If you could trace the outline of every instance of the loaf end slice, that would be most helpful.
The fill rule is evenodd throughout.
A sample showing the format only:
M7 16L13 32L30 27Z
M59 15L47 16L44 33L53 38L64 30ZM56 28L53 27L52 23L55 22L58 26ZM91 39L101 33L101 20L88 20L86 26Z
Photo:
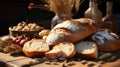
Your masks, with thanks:
M31 57L41 56L45 54L45 52L49 51L49 47L47 43L43 40L37 39L33 39L33 40L26 42L23 47L23 51L26 56Z

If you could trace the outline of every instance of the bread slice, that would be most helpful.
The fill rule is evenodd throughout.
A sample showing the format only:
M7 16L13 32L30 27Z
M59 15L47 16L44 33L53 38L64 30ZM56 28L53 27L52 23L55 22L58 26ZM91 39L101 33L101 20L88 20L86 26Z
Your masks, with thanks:
M32 39L32 40L25 43L23 47L23 51L26 56L30 57L34 57L44 55L45 52L49 51L49 47L47 43L43 40L37 39Z
M59 49L54 49L50 50L50 51L45 53L46 58L49 60L57 59L57 58L61 57L62 53L63 52Z
M55 57L51 59L55 59L59 57L66 58L68 59L73 57L76 53L75 48L73 44L69 42L64 42L59 44L55 46L54 46L52 50L48 52L46 52L46 57L48 58L52 57L53 54L55 54L57 55L54 55ZM49 57L48 55L49 53ZM56 51L55 52L55 50L56 50ZM62 52L59 52L60 51ZM56 53L56 52L57 52L58 53ZM58 56L59 55L61 56Z
M94 42L84 41L85 42L80 42L75 45L75 47L77 55L78 56L86 58L97 58L98 56L98 49L95 43Z

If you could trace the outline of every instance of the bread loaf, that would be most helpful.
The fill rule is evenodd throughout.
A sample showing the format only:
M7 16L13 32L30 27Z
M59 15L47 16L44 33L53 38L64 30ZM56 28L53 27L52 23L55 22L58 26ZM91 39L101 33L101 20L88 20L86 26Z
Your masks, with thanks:
M97 58L98 56L98 49L95 43L94 42L86 41L82 41L84 42L80 42L76 44L75 43L75 47L77 55L78 56L86 58Z
M70 35L71 37L73 33L69 30L64 28L58 28L51 31L51 33L47 36L46 43L47 41L48 45L53 46L68 40L70 37Z
M76 54L75 47L72 43L68 42L64 42L62 43L61 43L53 47L54 48L50 51L45 53L46 58L51 59L49 60L54 59L55 59L59 57L66 58L68 59L71 58Z
M47 43L43 40L37 39L32 39L32 40L25 43L23 47L23 51L26 56L31 57L41 56L45 54L45 52L49 51L49 47Z
M120 38L119 38L117 34L116 36L116 34L111 32L108 30L102 29L104 30L100 30L91 36L91 40L95 42L97 44L99 51L106 52L111 52L115 51L120 50Z
M69 41L70 42L74 43L85 38L86 37L96 32L97 30L98 32L98 28L97 23L90 19L86 18L79 18L81 19L77 19L67 20L62 23L56 25L50 32L46 40L46 41L48 44L48 45L52 46L50 45L55 45L60 43L61 42ZM62 33L61 31L62 28Z

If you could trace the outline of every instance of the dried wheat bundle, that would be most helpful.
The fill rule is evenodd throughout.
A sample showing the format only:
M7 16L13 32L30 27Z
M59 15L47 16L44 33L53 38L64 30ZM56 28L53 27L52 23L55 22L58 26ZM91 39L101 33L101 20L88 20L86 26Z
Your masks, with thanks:
M35 7L48 10L54 12L54 13L63 14L71 14L72 13L72 9L75 8L76 12L80 9L79 8L80 4L85 0L39 0L43 3L45 4L43 5L44 4L40 5L33 5L33 9Z
M62 14L71 13L71 12L74 6L77 12L79 9L80 1L82 0L44 0L49 4L47 4L49 7L51 12L52 11L55 13Z

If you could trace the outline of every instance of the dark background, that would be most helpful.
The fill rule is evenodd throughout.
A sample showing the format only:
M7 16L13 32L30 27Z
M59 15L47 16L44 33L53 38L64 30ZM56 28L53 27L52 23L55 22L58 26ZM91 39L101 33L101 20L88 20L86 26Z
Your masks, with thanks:
M0 3L0 36L3 35L5 35L9 33L8 27L9 28L11 26L17 25L19 22L23 21L34 22L39 24L40 25L45 27L46 28L50 28L51 20L54 16L54 13L49 11L44 10L35 8L30 10L29 11L28 6L31 1L29 0L13 0L7 1L9 0L5 0L1 2ZM120 31L120 1L118 0L112 0L114 1L113 12L114 16L118 19L119 29ZM84 12L88 7L88 1L90 0L85 0L81 5L79 11L75 14L73 18L77 18L84 17ZM101 11L103 14L103 16L105 16L106 10L106 2L104 1L105 2L101 2L98 6L98 7Z

